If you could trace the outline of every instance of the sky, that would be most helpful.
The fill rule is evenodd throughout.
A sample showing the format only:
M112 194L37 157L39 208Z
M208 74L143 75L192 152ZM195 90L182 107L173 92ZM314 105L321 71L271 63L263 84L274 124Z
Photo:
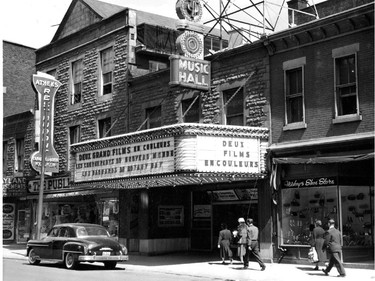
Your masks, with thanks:
M70 5L73 0L4 0L0 2L1 20L0 30L2 39L34 48L39 48L50 43L58 27L58 25L62 20ZM175 0L164 0L160 1L154 0L101 0L101 1L154 13L159 13L166 16L177 18L175 10Z
M2 0L0 3L0 39L35 48L39 48L50 43L57 29L59 24L62 20L70 5L73 0ZM102 1L122 6L159 14L177 19L175 8L176 0L100 0ZM280 8L275 5L269 5L269 10L266 12L268 17L276 18ZM249 0L232 0L232 9L237 5L241 5L241 1L249 5ZM203 0L213 7L220 0ZM269 0L266 2L282 3L282 0ZM311 3L317 3L324 0L310 0ZM203 10L203 16L209 14L208 11ZM226 0L222 1L226 4ZM253 1L256 3L260 1ZM281 9L284 11L287 9Z

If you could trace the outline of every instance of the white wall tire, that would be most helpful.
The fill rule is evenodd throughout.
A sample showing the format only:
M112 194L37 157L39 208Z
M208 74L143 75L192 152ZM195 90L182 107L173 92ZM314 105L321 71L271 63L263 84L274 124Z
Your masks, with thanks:
M74 269L78 266L79 262L78 262L75 254L71 253L67 253L65 254L64 263L66 268L69 269Z
M34 249L31 249L29 252L28 256L28 260L29 264L34 265L38 265L40 263L40 259L38 259L36 254L35 253Z

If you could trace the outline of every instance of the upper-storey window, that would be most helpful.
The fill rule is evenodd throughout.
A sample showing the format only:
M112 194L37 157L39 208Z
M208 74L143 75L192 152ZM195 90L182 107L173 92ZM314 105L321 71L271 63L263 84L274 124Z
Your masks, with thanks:
M154 106L156 107L151 107L146 109L146 113L147 123L146 122L147 129L161 127L162 124L161 119L161 106Z
M166 63L150 60L149 63L149 68L150 72L154 72L157 71L168 68Z
M356 63L355 55L352 55L344 57L335 59L336 81L336 92L337 114L338 116L350 114L356 114L358 109L357 102L357 94Z
M192 98L182 100L181 104L182 112L182 119L184 123L199 123L200 117L199 97L200 96Z
M47 70L47 74L51 75L52 76L56 79L57 79L57 70L56 69L52 69L48 71Z
M98 121L98 136L99 138L103 138L106 137L111 136L110 127L111 129L111 117L106 117L108 118L100 119Z
M305 57L300 58L289 61L283 62L284 78L285 116L285 123L284 130L306 128L305 119L304 91L304 66L306 61Z
M224 90L223 93L223 100L225 108L224 113L225 111L225 115L226 125L232 125L243 126L244 124L244 93L243 88L231 88L233 89Z
M24 153L25 149L24 147L25 143L24 142L24 138L18 138L20 139L16 139L16 144L15 167L15 172L23 172L24 168Z
M334 122L351 121L360 120L359 115L358 81L357 80L357 53L359 50L359 44L353 44L351 45L335 49L331 52L334 59L335 83L335 118Z
M113 90L113 81L114 59L114 52L112 47L109 48L105 49L100 53L101 65L101 83L102 87L101 91L102 95L112 94Z
M286 87L286 91L285 95L286 99L285 103L286 105L286 111L287 123L303 122L303 68L299 66L299 68L288 70L285 73Z
M70 145L77 143L81 141L81 134L80 125L77 125L69 127L69 137Z
M82 93L83 70L83 64L82 59L81 59L74 61L72 64L72 88L70 102L71 105L79 103L81 103Z

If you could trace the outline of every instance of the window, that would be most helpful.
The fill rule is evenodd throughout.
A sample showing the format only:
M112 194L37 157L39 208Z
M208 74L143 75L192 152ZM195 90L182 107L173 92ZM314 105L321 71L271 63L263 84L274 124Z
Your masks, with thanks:
M147 129L156 128L161 126L161 106L155 106L157 107L153 107L146 109L147 127Z
M114 54L112 46L111 48L104 49L101 53L101 62L102 82L102 95L104 95L111 94L113 90L113 82L114 58Z
M69 135L70 145L77 143L81 141L80 126L78 125L74 126L69 127Z
M244 98L243 89L241 88L235 88L223 91L223 99L225 108L226 124L229 125L234 125L243 126L244 124Z
M7 153L8 149L8 144L5 140L3 143L3 167L2 165L3 169L3 176L5 176L7 171L7 163L8 151Z
M52 76L56 79L57 77L57 70L56 69L52 69L52 70L47 71L47 75L48 74Z
M72 64L72 87L70 103L71 105L79 103L81 103L82 90L83 70L83 66L82 59L75 61Z
M150 60L149 63L149 70L152 72L160 70L165 69L167 68L167 64L165 63Z
M109 117L107 118L106 118L98 120L98 134L99 138L103 138L106 137L111 136L111 132L109 131L111 126L111 118Z
M358 42L353 44L344 46L332 50L332 56L334 60L334 79L335 77L334 86L335 112L335 117L333 120L333 124L337 123L357 121L363 120L360 114L358 92L357 65L357 55L360 46Z
M304 122L303 109L303 67L293 69L285 71L285 88L286 120L286 124L294 123L299 122Z
M335 82L336 98L337 116L347 115L352 114L358 114L357 84L356 71L356 58L354 54L348 56L337 58L335 60L335 76L336 84Z
M304 76L306 61L306 57L302 57L283 62L284 78L284 89L285 125L282 130L287 130L302 129L307 128L305 121L304 89Z
M199 104L199 97L195 97L195 98L186 99L181 102L182 111L183 121L185 123L199 123L199 115L200 111Z
M24 139L22 138L20 139L16 139L16 146L15 165L15 171L18 172L22 172L24 169Z

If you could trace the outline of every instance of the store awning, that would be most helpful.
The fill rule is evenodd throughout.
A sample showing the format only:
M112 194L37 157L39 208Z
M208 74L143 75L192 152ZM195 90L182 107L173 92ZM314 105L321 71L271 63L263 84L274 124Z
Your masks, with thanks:
M101 190L95 189L92 189L88 190L79 190L68 192L52 193L44 194L44 199L53 199L70 197L85 196L101 194L108 194L108 190ZM26 199L38 199L39 194L34 194L30 195L28 195L27 194Z
M286 157L277 158L273 158L273 163L276 164L320 164L339 163L343 163L355 161L360 161L372 159L374 158L374 152L370 152L372 153L352 155L338 156L316 157L310 158Z
M172 186L171 187L194 185L199 185L219 183L233 183L243 181L252 181L252 180L265 178L266 175L261 173L248 174L234 173L231 174L227 173L181 173L179 174L169 174L149 176L118 179L89 182L85 182L73 184L73 187L80 188L107 189L136 189L141 188L164 187Z

